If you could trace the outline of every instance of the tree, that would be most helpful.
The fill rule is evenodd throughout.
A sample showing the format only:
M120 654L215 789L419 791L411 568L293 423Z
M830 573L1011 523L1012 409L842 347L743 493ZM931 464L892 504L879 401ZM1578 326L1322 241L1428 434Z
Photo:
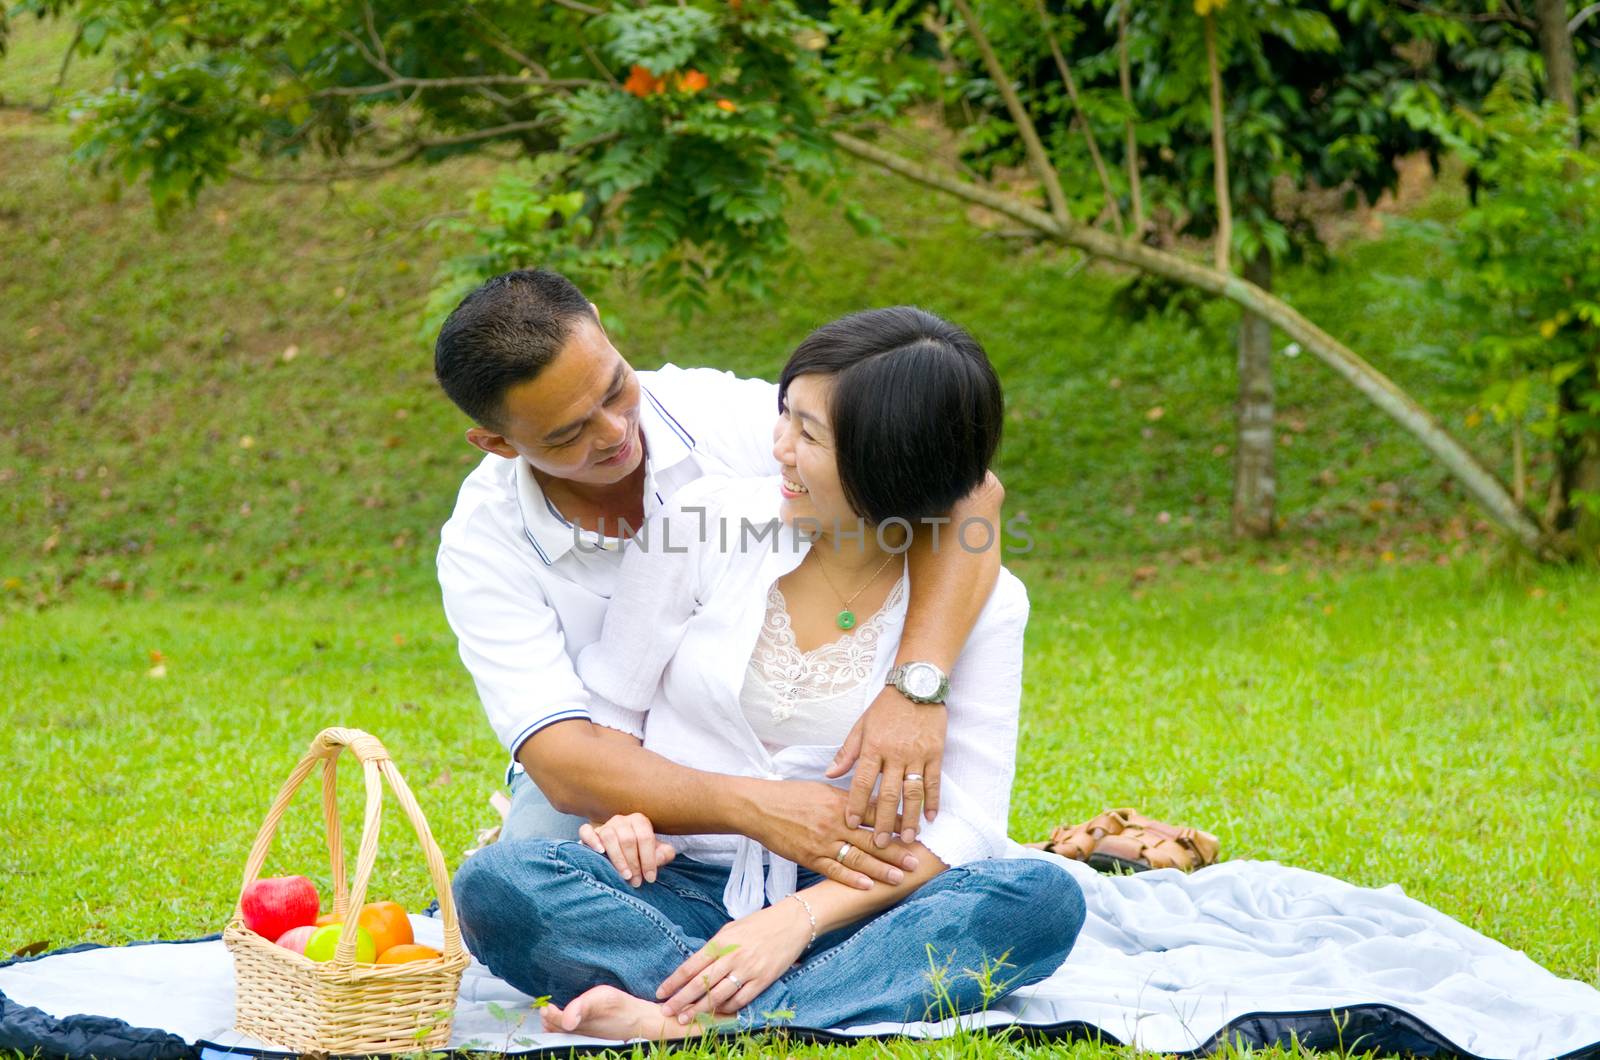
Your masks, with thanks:
M1465 31L1460 23L1428 15L1317 0L1293 4L1241 0L1225 5L1199 0L1193 12L1179 4L1128 5L1066 0L1056 15L1071 65L1079 71L1087 110L1101 118L1096 133L1111 139L1122 122L1134 135L1125 173L1145 175L1143 194L1156 208L1155 241L1169 247L1178 235L1211 240L1219 272L1236 256L1248 281L1270 292L1275 268L1287 261L1324 258L1315 219L1305 212L1306 191L1343 188L1350 204L1359 196L1370 203L1398 183L1397 158L1420 150L1439 151L1441 138L1406 121L1396 104L1420 80L1456 103L1473 91L1448 61L1422 58ZM1259 315L1243 310L1237 334L1238 396L1236 419L1233 514L1236 533L1261 537L1276 527L1271 325ZM1036 36L1014 30L1018 21L993 4L996 48L1008 66L1031 72L1021 93L1045 140L1061 146L1055 160L1064 170L1076 167L1071 143L1054 132L1062 118ZM1172 287L1139 281L1122 303L1140 308L1172 301ZM988 136L969 160L978 165L1007 155L1008 138ZM1137 92L1122 71L1125 64L1138 69ZM1133 57L1125 63L1130 19L1134 30Z
M388 0L236 0L81 0L74 8L85 49L114 48L118 85L83 105L79 155L124 181L146 180L158 210L171 212L209 183L229 178L248 157L356 175L473 150L507 150L534 160L528 193L551 206L548 225L574 225L572 242L601 259L624 263L692 302L710 281L760 293L788 238L783 213L792 185L827 191L845 155L997 211L1047 238L1235 302L1285 331L1413 433L1512 536L1533 551L1547 548L1539 527L1496 476L1383 374L1262 287L1167 251L1084 225L1067 209L1059 173L1039 144L1037 127L965 0L952 0L1027 149L1051 210L888 151L862 137L912 103L935 96L944 77L939 56L918 53L907 0L876 8L835 1L825 24L786 0L604 7L576 0L532 6L507 0L459 6ZM575 192L585 201L575 217L554 206Z

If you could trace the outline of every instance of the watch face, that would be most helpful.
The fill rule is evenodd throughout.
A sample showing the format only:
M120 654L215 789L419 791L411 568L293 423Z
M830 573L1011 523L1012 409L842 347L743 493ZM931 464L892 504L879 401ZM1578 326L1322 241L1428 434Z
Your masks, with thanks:
M938 691L940 683L939 674L933 667L925 664L914 664L908 668L904 676L904 683L907 690L914 695L925 698L934 696Z

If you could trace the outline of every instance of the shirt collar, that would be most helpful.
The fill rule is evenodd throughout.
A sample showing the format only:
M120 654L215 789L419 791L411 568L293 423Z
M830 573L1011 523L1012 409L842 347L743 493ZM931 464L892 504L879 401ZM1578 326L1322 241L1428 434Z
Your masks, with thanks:
M514 468L516 494L523 523L524 535L546 566L552 565L573 548L579 537L599 548L606 548L605 539L594 533L575 528L562 517L545 495L528 462L519 455ZM654 482L660 473L681 463L695 451L695 439L650 390L641 386L640 427L646 450L646 497L654 488Z

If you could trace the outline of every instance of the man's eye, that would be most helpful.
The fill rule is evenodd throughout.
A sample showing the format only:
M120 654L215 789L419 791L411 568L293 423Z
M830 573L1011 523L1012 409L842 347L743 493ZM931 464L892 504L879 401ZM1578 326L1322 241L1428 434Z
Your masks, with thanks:
M555 449L563 448L571 445L576 442L581 435L580 432L565 440L557 442L549 443L548 448Z

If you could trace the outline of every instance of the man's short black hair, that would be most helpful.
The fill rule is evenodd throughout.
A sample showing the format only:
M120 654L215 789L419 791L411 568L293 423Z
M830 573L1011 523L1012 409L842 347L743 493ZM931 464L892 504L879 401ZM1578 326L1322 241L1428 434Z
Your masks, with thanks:
M853 313L817 329L799 345L780 374L779 409L785 408L789 384L798 376L816 374L834 377L829 411L841 484L848 502L859 515L877 524L895 516L911 521L944 514L982 482L1000 441L1004 411L1000 383L983 349L967 331L929 312L908 305Z
M444 322L436 342L434 358L435 374L446 394L476 423L496 430L500 426L505 394L512 387L536 377L557 355L581 319L596 320L588 299L571 281L558 273L543 269L520 269L492 278L465 297Z

